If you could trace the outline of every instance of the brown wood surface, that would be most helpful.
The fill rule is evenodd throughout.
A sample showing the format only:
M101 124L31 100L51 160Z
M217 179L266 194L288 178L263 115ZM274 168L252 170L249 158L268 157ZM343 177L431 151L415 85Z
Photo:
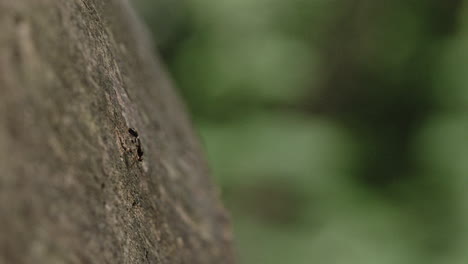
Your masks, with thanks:
M202 151L189 119L163 68L151 51L153 47L141 25L126 0L0 0L0 263L234 263L228 217L219 200L217 190L212 183ZM140 162L138 155L138 145L144 153ZM138 133L138 138L128 131L131 127Z

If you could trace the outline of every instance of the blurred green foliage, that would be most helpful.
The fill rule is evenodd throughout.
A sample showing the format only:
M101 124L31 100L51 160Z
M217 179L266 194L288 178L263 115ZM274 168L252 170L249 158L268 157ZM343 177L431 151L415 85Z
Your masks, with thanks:
M468 97L468 1L413 0L409 1L339 0L334 1L226 0L219 1L197 0L137 0L137 5L153 31L156 45L188 104L206 146L214 174L222 187L224 200L232 213L241 263L409 263L468 263L468 221L468 120L465 116Z

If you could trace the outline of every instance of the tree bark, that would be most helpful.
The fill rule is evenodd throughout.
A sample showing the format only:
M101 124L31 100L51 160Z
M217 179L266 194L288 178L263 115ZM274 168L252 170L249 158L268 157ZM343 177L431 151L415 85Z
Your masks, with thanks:
M0 0L0 263L234 263L228 216L219 201L217 190L212 183L201 149L184 109L162 67L151 51L152 47L147 35L126 0Z

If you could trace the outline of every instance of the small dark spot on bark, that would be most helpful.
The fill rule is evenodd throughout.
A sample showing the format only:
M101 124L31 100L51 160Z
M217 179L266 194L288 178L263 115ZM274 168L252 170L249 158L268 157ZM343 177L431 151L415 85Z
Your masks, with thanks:
M22 16L18 14L17 13L14 17L14 20L15 24L19 24L24 20Z
M101 183L101 189L104 189L105 187L105 183Z
M147 263L150 263L149 258L149 252L145 247L145 258Z

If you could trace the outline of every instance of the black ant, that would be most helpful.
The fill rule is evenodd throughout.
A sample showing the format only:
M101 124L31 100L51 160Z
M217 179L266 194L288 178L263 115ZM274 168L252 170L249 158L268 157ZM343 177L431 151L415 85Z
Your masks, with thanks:
M133 128L129 128L128 131L134 138L132 141L132 142L136 143L137 149L138 161L143 161L143 155L144 153L142 149L141 143L138 132L134 129Z

